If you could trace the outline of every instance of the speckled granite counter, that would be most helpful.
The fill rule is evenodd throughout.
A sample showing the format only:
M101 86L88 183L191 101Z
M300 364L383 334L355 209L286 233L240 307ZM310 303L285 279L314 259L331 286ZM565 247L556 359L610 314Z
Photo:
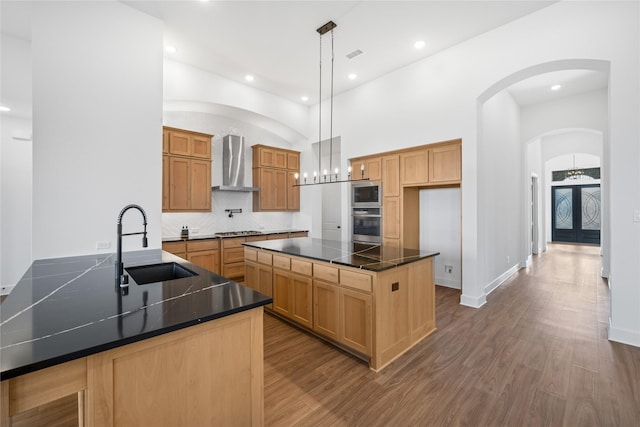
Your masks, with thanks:
M247 242L243 245L260 249L264 249L291 255L368 270L376 272L395 267L438 255L439 252L417 250L413 249L397 248L380 245L371 246L351 242L333 241L306 237L302 238L265 241Z
M83 256L35 261L1 306L0 341L2 380L14 377L96 353L268 304L271 298L160 250L148 250L123 253L125 269L129 267L175 261L199 275L183 279L139 285L131 277L128 295L122 296L115 289L114 270L115 254Z

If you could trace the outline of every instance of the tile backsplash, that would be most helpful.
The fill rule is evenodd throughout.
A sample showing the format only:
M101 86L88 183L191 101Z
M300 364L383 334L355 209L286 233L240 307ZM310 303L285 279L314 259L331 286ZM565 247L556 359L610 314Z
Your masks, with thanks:
M207 235L219 232L249 230L275 230L295 228L294 219L294 213L280 212L252 212L252 193L217 191L212 191L212 212L162 213L162 234L163 238L179 236L183 226L188 226L192 235L194 234L192 229L197 228L200 235ZM242 213L235 213L231 219L224 211L226 209L242 209Z

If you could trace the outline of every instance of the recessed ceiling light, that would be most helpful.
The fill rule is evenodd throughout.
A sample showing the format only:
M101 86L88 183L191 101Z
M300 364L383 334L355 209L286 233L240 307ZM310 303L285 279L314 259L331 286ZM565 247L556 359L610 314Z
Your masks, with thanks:
M414 47L417 49L421 49L425 47L425 41L421 40L414 42Z
M247 75L246 74L245 79L250 82L254 81L254 76L252 75Z
M351 80L355 80L357 78L357 74L354 73L350 73L348 76L349 79Z
M561 89L562 86L558 84L554 85L551 88L551 90L556 91L560 89Z
M175 46L170 45L166 45L165 47L165 51L169 53L176 53L177 50Z
M0 106L0 111L5 112L11 111L11 108L3 106Z
M309 100L308 96L303 96L302 95L301 100L306 102L307 101Z

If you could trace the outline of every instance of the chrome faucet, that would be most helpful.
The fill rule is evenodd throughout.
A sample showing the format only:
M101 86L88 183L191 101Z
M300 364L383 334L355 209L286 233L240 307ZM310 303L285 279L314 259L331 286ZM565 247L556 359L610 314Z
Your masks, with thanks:
M143 234L142 242L142 246L146 248L148 246L147 235L147 219L146 214L143 208L136 204L129 204L123 208L119 214L117 222L117 248L116 271L116 286L122 288L127 288L129 279L128 275L124 274L124 267L122 261L122 236L137 235ZM128 233L122 234L122 219L125 212L133 208L138 210L142 213L144 230L141 232Z

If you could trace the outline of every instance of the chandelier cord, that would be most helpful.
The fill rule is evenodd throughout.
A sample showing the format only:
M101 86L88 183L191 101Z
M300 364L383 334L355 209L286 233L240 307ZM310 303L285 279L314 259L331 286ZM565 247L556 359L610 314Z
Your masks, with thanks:
M330 162L329 173L332 173L333 169L332 163L333 157L332 151L333 141L333 94L334 90L333 86L334 82L334 32L332 28L331 33L331 67L330 96L331 94L330 103Z
M322 33L319 36L320 41L319 44L319 49L320 53L319 58L320 58L319 65L319 100L318 104L319 112L319 127L318 150L318 179L321 174L321 158L322 154L321 143L322 139L321 138L321 132L322 118L321 120L322 112L322 70Z

